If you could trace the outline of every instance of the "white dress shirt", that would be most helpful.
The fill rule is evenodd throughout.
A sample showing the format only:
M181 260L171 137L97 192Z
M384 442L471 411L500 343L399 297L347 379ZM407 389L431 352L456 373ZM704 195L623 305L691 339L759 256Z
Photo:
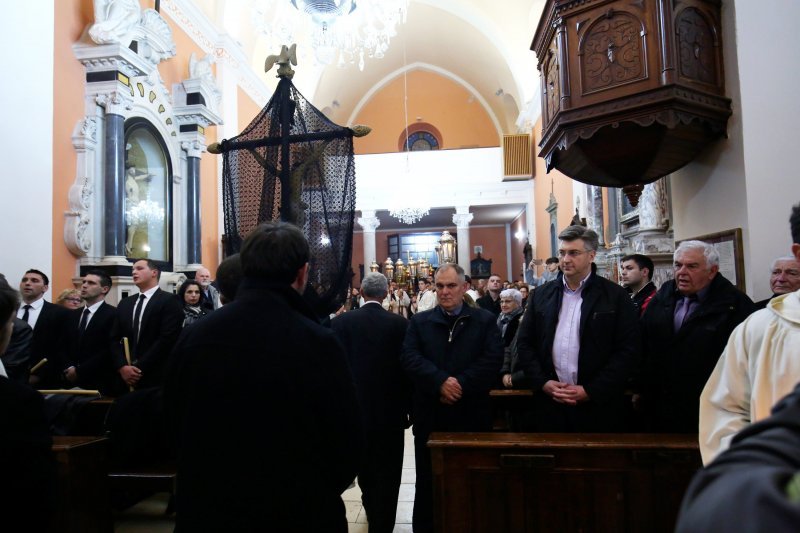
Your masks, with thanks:
M152 296L159 289L158 284L156 286L140 294L144 294L145 298L142 304L141 312L140 316L139 329L140 330L135 333L139 334L146 307L151 300ZM132 317L132 322L135 321L136 312L136 308L138 304L138 300L134 305ZM136 295L137 301L140 295Z
M590 273L580 283L578 288L574 291L569 288L566 278L563 278L563 295L552 350L553 363L559 381L571 385L578 385L578 365L580 345L580 327L582 296L582 291Z
M44 304L44 297L42 296L37 300L28 305L32 307L28 311L28 323L32 329L34 329L39 316ZM25 311L24 306L25 305L24 301L18 310L17 318L21 319L24 315Z
M105 301L101 299L101 300L94 304L88 307L89 313L87 317L86 324L87 329L91 320L99 308ZM86 308L85 306L81 311L82 314Z

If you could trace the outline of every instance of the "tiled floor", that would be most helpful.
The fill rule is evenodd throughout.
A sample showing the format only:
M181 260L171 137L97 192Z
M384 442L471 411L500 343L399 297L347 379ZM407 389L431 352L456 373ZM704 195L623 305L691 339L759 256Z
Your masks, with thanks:
M164 515L168 498L168 494L157 494L116 516L115 525L115 533L168 533L174 530L174 517ZM411 430L407 430L405 441L405 452L394 533L410 533L416 477L415 471L413 438ZM349 529L349 533L368 533L366 514L361 503L361 491L357 485L344 492L342 498L345 504Z

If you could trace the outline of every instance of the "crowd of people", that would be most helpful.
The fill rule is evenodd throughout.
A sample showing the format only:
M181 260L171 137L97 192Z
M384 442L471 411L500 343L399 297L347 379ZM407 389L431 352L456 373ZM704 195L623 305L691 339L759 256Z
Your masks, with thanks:
M594 261L600 241L596 232L576 224L559 233L558 257L547 259L542 277L531 263L522 282L512 283L494 275L475 284L458 264L443 264L413 290L374 272L366 275L338 313L321 321L301 296L308 283L309 246L299 229L286 223L261 224L243 243L241 253L220 263L214 280L205 267L172 294L159 288L160 268L150 260L136 260L131 270L137 293L121 300L116 308L104 302L113 282L103 269L85 272L79 293L64 291L60 306L43 300L50 283L43 271L32 269L23 274L18 293L0 278L0 385L26 397L36 411L42 398L30 399L30 388L80 387L119 397L118 403L129 408L148 402L144 423L165 428L164 438L178 460L177 523L180 530L248 530L266 524L319 531L347 531L341 494L357 475L372 532L393 530L402 464L404 430L413 425L417 481L413 518L414 532L433 531L432 465L426 442L433 431L491 431L490 389L521 388L534 390L525 430L543 432L633 432L698 433L704 462L726 452L740 430L768 416L770 409L800 381L800 367L793 356L800 330L800 204L791 215L792 256L776 258L771 274L772 298L759 307L720 273L716 247L701 241L681 241L674 254L674 278L655 287L653 260L638 253L621 258L621 286L598 275ZM21 438L12 445L33 445ZM48 424L33 416L40 429Z

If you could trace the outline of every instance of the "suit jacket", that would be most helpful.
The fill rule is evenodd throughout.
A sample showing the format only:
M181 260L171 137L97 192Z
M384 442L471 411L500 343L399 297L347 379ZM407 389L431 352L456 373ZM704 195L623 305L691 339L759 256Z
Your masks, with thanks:
M640 339L636 312L626 291L618 285L593 272L583 287L579 328L578 385L583 386L590 400L571 408L572 424L568 429L574 431L598 431L608 432L622 430L625 416L624 391L627 380L639 363L640 351ZM559 381L554 367L552 351L563 295L563 274L559 272L558 279L534 290L518 331L517 347L519 354L519 363L530 380L534 393L538 430L553 431L563 426L563 421L555 418L563 416L565 412L553 399L541 392L543 385L550 380Z
M717 274L710 283L708 293L678 331L674 332L674 313L676 302L680 300L674 280L664 283L650 303L641 321L645 360L642 394L648 414L648 418L656 431L697 433L699 425L699 400L704 386L716 365L734 328L755 310L755 305L749 297L740 291L721 275Z
M244 278L235 300L199 321L185 328L170 362L164 397L170 427L176 431L178 458L177 531L326 531L347 531L346 512L340 496L356 475L362 445L361 420L354 384L342 346L333 332L319 325L311 308L295 290L263 280Z
M138 341L134 342L135 336L133 328L134 312L139 294L130 296L122 300L117 308L119 329L119 338L128 337L130 346L132 364L142 370L142 377L137 386L140 389L162 385L166 363L172 349L180 333L184 317L182 305L174 295L158 289L147 304L140 320L140 328ZM127 364L121 343L114 346L114 368L118 369Z
M402 316L384 310L380 304L371 303L336 317L330 325L344 346L355 382L365 426L368 430L401 429L408 427L408 414L410 410L410 385L400 365L400 354L408 323Z
M43 358L47 358L49 362L36 373L42 379L37 386L41 388L56 388L60 386L62 363L60 358L64 350L67 317L69 316L69 310L63 307L45 301L35 325L31 342L31 354L28 366L34 366Z
M14 317L13 322L13 328L9 345L6 350L2 355L2 361L10 380L27 385L29 381L29 377L31 346L33 331L28 323L18 318Z
M118 327L117 323L118 317L116 308L104 302L97 309L89 322L83 335L79 335L79 327L83 309L70 310L66 328L66 350L62 359L62 371L74 365L79 379L74 385L89 389L105 389L110 383L112 368L112 352L118 342L116 336Z

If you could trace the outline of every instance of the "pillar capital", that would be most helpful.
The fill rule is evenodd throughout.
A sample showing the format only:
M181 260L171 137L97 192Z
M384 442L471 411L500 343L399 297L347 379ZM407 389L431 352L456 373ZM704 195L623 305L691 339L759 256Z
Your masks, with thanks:
M374 233L380 225L380 221L376 215L376 211L372 210L362 210L362 216L357 219L357 223L362 227L364 232L369 232ZM368 260L365 256L365 261Z
M465 229L469 228L469 223L473 220L474 216L472 213L457 213L453 215L452 219L454 224L456 225L457 229Z

